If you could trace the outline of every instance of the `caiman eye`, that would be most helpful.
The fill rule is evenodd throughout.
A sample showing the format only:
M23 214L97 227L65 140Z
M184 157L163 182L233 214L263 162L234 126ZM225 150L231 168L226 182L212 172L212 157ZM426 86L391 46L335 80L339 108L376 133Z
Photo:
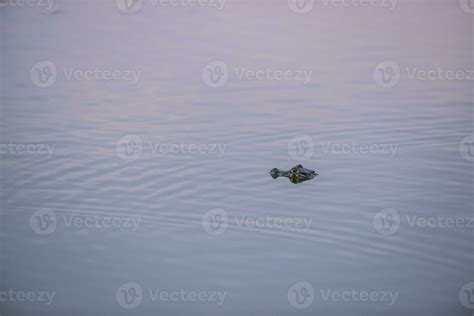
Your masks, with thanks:
M297 173L297 169L295 168L290 171L293 173Z

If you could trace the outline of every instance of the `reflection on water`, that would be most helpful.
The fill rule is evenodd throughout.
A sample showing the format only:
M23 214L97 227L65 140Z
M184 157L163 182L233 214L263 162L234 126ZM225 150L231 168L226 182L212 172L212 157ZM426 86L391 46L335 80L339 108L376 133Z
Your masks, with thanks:
M2 119L0 257L0 312L4 315L129 315L241 315L255 313L263 315L470 315L474 307L473 194L473 147L472 80L450 79L448 72L473 70L472 17L455 3L400 0L393 10L379 6L363 7L323 5L320 0L306 14L292 2L253 2L229 0L221 10L209 6L159 5L144 0L142 8L116 6L114 1L60 1L51 12L42 7L5 5L0 8L2 27ZM299 163L321 175L297 185L281 179L273 180L267 173L276 166L286 172Z

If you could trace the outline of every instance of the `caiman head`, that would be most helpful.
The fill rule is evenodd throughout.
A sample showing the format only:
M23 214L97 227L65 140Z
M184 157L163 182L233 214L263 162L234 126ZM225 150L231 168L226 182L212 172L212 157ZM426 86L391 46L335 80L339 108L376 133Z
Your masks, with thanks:
M274 168L270 171L270 175L271 175L273 179L277 179L279 177L285 177L289 178L290 182L295 183L300 183L314 178L318 175L315 171L308 169L305 168L300 164L293 167L288 171L283 171L276 168Z

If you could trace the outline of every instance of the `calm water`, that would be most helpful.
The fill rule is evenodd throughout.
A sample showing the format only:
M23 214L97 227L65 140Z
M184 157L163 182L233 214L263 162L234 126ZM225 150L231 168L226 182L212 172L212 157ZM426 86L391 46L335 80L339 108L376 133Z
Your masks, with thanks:
M205 6L154 6L152 0L145 0L140 12L122 14L114 1L98 1L60 1L51 8L19 6L11 2L0 8L2 53L0 267L0 313L4 315L473 315L474 309L474 230L473 213L474 139L461 140L473 133L473 80L443 80L437 69L468 72L473 69L473 15L463 12L456 1L399 1L396 7L340 7L317 1L311 12L294 14L286 1L227 1L223 9ZM288 169L299 163L321 174L314 180L295 185L284 178L273 180L267 172L272 168ZM426 79L418 71L437 70L435 80Z

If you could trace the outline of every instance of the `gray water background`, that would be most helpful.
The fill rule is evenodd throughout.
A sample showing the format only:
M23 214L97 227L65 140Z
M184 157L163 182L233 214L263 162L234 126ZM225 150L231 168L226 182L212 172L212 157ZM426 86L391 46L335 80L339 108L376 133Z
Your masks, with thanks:
M54 303L0 301L1 315L455 315L472 315L472 311L461 305L458 295L462 286L474 280L474 227L409 227L406 216L473 218L473 163L460 156L460 140L473 133L472 81L411 80L404 69L473 69L473 16L462 11L456 1L399 1L396 8L323 6L319 1L310 13L294 14L285 1L227 1L223 10L208 7L152 6L146 1L138 14L121 14L114 1L61 1L52 12L39 7L0 7L2 67L1 143L44 144L55 146L53 154L1 154L0 290L55 291ZM116 289L130 280L148 289L227 292L225 303L152 301L146 293L140 306L128 310L117 304ZM62 68L141 70L137 84L111 80L66 80ZM141 220L137 231L123 227L107 228L67 227L62 219L67 215L86 216L133 217ZM398 291L396 303L322 300L320 292L326 290ZM241 80L235 76L234 68L313 71L310 83L293 80ZM312 221L309 229L239 226L234 219L242 216L257 217L304 218ZM225 153L152 153L147 142L226 145ZM284 179L273 180L267 173L273 167L287 169L299 163L321 174L314 180L295 185ZM401 68L401 80L394 88L383 88L374 81L373 72L378 62L395 60ZM52 87L42 89L33 84L29 69L42 60L52 61L58 68L58 78ZM203 82L202 68L215 59L228 64L230 80L221 88L211 88ZM396 154L325 151L321 143L337 144L397 145ZM390 235L379 234L373 224L376 213L387 208L395 208L402 218L399 231ZM288 290L297 282L310 282L316 294L313 305L299 310L289 303ZM55 231L47 235L36 234L29 223L34 212L44 208L53 210L59 219ZM230 220L227 230L218 236L207 233L202 224L203 214L213 209L224 209ZM128 162L117 154L117 143L126 135L139 136L144 145L140 158ZM314 140L314 155L301 162L288 153L292 138L306 135Z

